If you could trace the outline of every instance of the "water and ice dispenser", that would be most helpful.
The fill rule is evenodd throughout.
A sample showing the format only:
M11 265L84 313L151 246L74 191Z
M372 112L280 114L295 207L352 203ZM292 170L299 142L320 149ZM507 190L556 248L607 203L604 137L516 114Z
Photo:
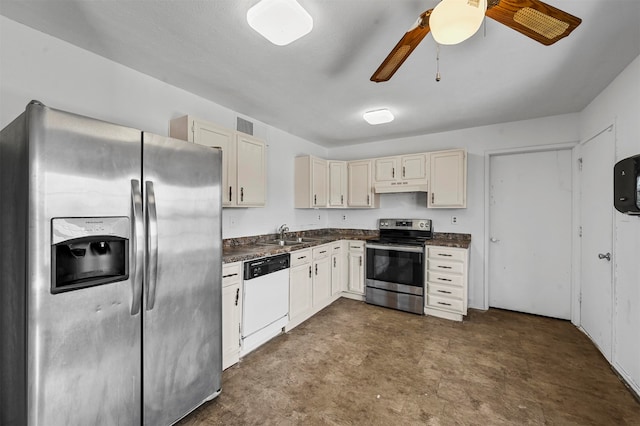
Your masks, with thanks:
M128 217L95 217L91 218L52 218L52 245L51 250L52 262L51 293L58 293L125 280L129 278L129 255L130 223Z

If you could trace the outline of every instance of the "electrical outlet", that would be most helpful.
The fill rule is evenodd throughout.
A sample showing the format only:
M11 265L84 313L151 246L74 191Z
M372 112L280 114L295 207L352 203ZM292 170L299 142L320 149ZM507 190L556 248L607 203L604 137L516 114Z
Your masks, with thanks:
M342 215L342 220L345 221L347 220L347 218L346 214L344 215Z
M321 221L321 215L318 215L317 219L319 220L317 221Z
M458 220L457 216L451 216L451 223L454 224L458 224Z

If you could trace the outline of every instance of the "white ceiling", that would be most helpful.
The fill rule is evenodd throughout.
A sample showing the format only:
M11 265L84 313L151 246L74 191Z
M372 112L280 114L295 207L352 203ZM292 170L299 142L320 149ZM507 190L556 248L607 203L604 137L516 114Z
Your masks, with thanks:
M319 144L330 147L423 134L580 111L640 53L640 0L548 0L550 4L583 19L582 24L568 37L551 46L544 46L488 18L478 34L460 45L440 47L441 82L435 82L436 45L429 34L389 82L375 84L368 79L422 11L435 7L437 0L297 0L315 18L313 32L285 47L274 46L247 26L246 11L258 0L155 0L0 0L0 11L2 15L198 95L243 114ZM393 123L370 127L362 118L362 112L382 107L389 107L397 117Z

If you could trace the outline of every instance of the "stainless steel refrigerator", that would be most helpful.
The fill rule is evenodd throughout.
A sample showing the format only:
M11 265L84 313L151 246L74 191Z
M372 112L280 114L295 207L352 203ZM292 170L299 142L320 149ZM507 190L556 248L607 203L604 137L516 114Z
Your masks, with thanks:
M1 425L165 425L174 423L220 392L222 365L221 332L221 151L49 108L33 100L22 114L0 132L0 249Z

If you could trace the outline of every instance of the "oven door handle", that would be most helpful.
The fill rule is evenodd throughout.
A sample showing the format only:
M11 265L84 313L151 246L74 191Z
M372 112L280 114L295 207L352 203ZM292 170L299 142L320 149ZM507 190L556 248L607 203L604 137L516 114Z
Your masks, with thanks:
M366 248L377 249L392 251L408 252L419 253L424 253L424 247L408 247L402 246L382 245L372 244L366 243Z

